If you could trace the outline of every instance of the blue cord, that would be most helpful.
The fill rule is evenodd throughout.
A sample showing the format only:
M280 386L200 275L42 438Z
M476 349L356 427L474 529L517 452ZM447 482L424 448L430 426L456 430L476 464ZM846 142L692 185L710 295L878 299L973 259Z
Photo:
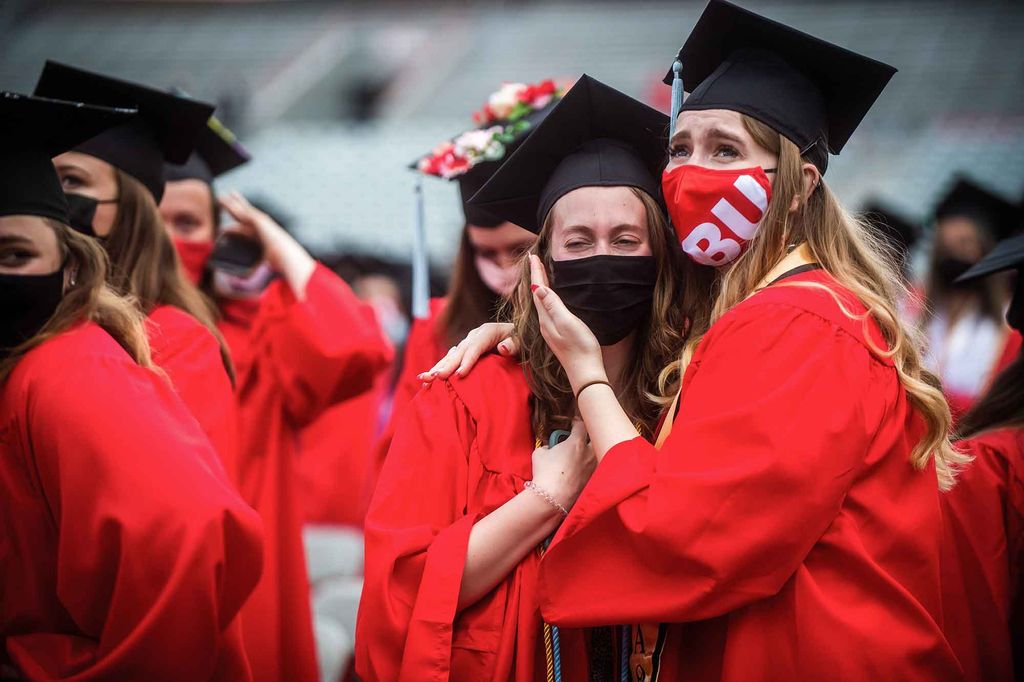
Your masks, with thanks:
M629 625L622 625L621 643L620 660L621 658L620 669L621 671L620 676L621 682L630 682L629 677L630 638L631 631Z
M681 75L682 62L677 59L672 66L673 77L671 95L670 133L669 138L673 137L675 130L676 120L680 112L684 98L683 83Z

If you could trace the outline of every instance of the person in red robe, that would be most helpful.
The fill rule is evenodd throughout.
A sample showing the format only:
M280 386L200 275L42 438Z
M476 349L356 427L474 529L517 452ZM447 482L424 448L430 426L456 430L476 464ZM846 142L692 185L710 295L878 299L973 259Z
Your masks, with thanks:
M124 111L0 94L0 173L6 180L0 192L0 393L0 621L0 677L29 680L211 680L234 682L252 679L240 636L238 612L259 578L262 556L260 519L233 490L212 447L163 374L151 364L141 312L106 286L106 260L99 245L68 227L68 207L50 157L112 125L124 123Z
M139 107L132 128L114 128L53 159L72 208L71 226L98 241L111 257L110 284L118 291L135 297L147 315L147 331L155 362L161 367L219 453L226 468L234 470L236 456L236 420L233 395L234 371L226 345L215 325L213 310L195 286L182 275L173 245L163 226L157 206L165 190L164 163L187 160L213 106L135 83L128 82L48 61L36 86L36 94L82 100L108 106Z
M267 261L248 278L237 278L218 271L213 276L224 314L220 324L237 369L236 393L239 422L238 485L244 499L260 513L265 529L264 576L243 612L246 646L256 680L316 680L318 676L310 608L309 584L301 535L304 510L296 480L300 431L331 407L372 389L376 378L390 366L392 351L369 306L359 301L342 279L317 262L266 213L253 208L242 196L235 194L221 197L221 204L238 223L230 227L260 241ZM266 272L280 275L265 290L253 285Z
M850 220L822 179L830 153L839 153L895 69L718 0L711 1L672 67L674 131L661 187L683 251L695 262L715 270L718 280L709 326L696 321L686 350L676 365L679 387L654 446L640 436L607 384L597 341L547 280L543 263L533 260L535 293L543 336L567 373L599 464L539 565L538 590L541 613L552 624L568 627L623 625L632 644L627 675L634 680L894 679L954 680L963 674L943 631L941 490L950 488L964 459L949 444L950 413L934 377L923 369L914 330L902 326L896 313L902 279L864 225Z
M1024 354L1019 356L999 374L991 386L959 423L960 447L975 459L960 476L957 486L942 498L949 560L943 565L945 630L969 680L1019 679L1024 669ZM990 253L962 276L965 281L1016 268L1016 287L1005 319L1018 332L1024 327L1024 234L1001 242Z
M365 522L366 570L356 634L356 671L363 680L543 680L559 655L562 679L583 680L617 671L621 657L609 631L562 630L557 644L538 613L536 577L544 539L553 532L594 466L579 423L572 427L572 396L541 339L525 274L512 301L517 337L527 352L523 363L495 356L486 359L466 378L434 383L415 397L401 419ZM540 234L533 252L551 262L564 294L573 296L601 339L602 362L642 431L652 433L661 407L647 397L657 384L659 367L681 349L682 308L658 306L657 301L681 297L678 258L663 214L655 199L664 146L664 115L584 75L483 189L502 194L528 177L533 184L524 203L497 209L494 214ZM557 457L543 446L554 431L573 429Z
M992 249L995 243L1018 231L1024 223L1024 209L966 177L958 177L934 209L935 232L926 275L924 304L919 321L928 338L927 364L939 376L956 420L964 414L1021 349L1021 336L1005 324L1003 318L1008 298L1005 279L997 277L965 281L956 279Z

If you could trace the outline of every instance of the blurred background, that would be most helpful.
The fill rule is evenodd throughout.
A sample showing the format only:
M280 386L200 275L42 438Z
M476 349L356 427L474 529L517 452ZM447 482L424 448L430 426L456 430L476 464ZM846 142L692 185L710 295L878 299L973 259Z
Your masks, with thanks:
M30 92L45 59L52 58L146 83L181 87L194 96L217 104L217 115L239 134L255 161L218 181L221 189L239 189L273 209L315 253L334 263L407 262L411 241L413 173L406 166L441 141L472 126L470 116L503 81L533 82L547 77L572 78L586 72L667 112L670 90L660 79L705 3L695 2L333 2L298 0L187 2L5 0L0 11L0 88ZM747 0L744 6L899 67L898 73L842 155L832 161L827 179L851 209L876 196L913 218L925 219L955 172L962 171L1018 202L1024 189L1024 3L840 0L827 2ZM442 276L458 244L461 222L456 186L434 178L424 180L431 257Z

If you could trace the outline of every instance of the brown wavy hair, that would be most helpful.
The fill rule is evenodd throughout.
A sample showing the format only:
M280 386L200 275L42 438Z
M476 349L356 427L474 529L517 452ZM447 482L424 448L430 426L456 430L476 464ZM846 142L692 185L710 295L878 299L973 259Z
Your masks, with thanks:
M49 339L84 321L93 321L111 335L138 365L152 368L149 346L143 324L144 316L132 298L117 294L107 283L108 258L102 247L93 239L82 235L56 220L41 218L56 234L66 272L72 275L61 300L52 316L37 334L13 349L7 357L0 361L0 383L7 378L22 356Z
M709 276L684 263L681 252L661 209L655 200L639 189L631 188L644 205L650 242L657 269L657 277L650 312L638 326L631 356L623 374L624 383L617 396L623 409L644 436L650 439L653 435L662 409L658 381L661 370L679 354L690 324L705 325L700 310L706 310ZM565 371L542 337L531 291L528 259L524 257L521 279L501 315L513 322L522 364L526 370L533 397L533 424L535 433L542 439L556 429L569 429L576 412L575 399ZM551 267L550 246L553 223L550 212L530 253L540 256L549 272Z
M984 394L958 422L958 438L968 438L987 431L1003 428L1024 428L1024 353L1020 353L1013 362L1000 372Z
M177 252L164 226L153 196L139 181L119 169L114 168L118 190L117 211L114 224L104 244L110 259L111 266L109 282L120 293L133 297L147 315L158 305L169 305L177 308L196 319L212 333L220 346L222 362L233 384L235 379L234 367L226 344L216 325L217 313L214 304L182 274Z
M753 293L772 268L786 255L788 245L805 243L813 259L865 306L866 314L860 317L843 307L837 293L824 285L806 282L784 283L779 286L801 286L820 289L830 294L848 317L878 324L888 348L870 348L877 357L891 359L909 399L926 423L926 433L912 450L911 463L922 470L934 459L939 488L946 490L953 486L958 469L970 459L952 448L950 443L951 415L937 377L923 367L920 350L925 345L919 330L903 324L897 314L897 301L908 294L895 254L866 222L848 213L822 181L808 196L800 201L796 213L789 213L794 198L803 193L802 164L811 162L801 156L796 145L768 126L744 114L742 123L758 145L778 155L778 169L769 207L760 228L747 249L728 269L721 272L709 319L709 325ZM662 386L678 385L678 378L707 328L696 329L679 361L666 369Z

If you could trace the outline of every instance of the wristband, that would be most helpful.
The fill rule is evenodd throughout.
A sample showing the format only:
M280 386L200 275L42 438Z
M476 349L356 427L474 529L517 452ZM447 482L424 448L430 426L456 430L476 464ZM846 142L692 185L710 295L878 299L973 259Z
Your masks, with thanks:
M543 499L558 510L564 517L568 515L568 510L561 504L549 493L541 487L536 485L533 481L525 481L524 488L530 491Z
M597 385L605 385L612 389L610 382L606 380L594 380L583 385L576 393L575 398L578 403L578 401L580 396L584 390L592 386Z

